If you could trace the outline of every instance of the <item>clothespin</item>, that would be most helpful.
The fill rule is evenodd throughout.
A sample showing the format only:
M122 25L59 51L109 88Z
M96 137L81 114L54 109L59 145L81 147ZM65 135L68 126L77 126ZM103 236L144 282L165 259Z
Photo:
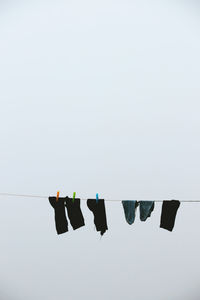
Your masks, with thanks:
M98 196L98 192L96 195L96 201L97 203L99 199Z
M57 191L56 201L58 201L59 197L60 191Z
M74 192L73 195L73 201L72 202L76 201L75 200L76 192Z

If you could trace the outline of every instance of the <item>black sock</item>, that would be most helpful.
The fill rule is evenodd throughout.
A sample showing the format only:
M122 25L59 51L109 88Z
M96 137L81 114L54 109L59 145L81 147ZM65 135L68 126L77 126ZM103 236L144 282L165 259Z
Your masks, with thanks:
M80 200L79 198L75 198L73 203L73 199L71 198L66 197L65 200L65 205L67 209L69 219L72 226L74 230L79 228L85 225L84 220L80 207Z
M172 200L170 201L163 201L161 217L161 220L160 227L166 229L170 231L172 231L175 223L175 219L176 217L177 211L180 205L180 202L177 200Z
M101 235L103 235L106 231L108 229L107 225L106 214L104 201L103 199L99 199L97 202L96 199L88 199L87 201L87 205L88 207L92 212L94 216L94 223L96 227L96 230L101 232Z
M68 224L65 212L65 208L64 203L65 198L59 198L57 202L56 199L56 197L49 197L49 201L51 205L54 209L55 217L55 223L57 234L61 234L67 232L68 230Z

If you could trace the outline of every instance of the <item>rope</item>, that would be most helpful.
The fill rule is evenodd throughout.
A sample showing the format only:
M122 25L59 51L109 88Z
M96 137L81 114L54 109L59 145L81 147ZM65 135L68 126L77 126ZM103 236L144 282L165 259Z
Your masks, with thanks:
M17 197L35 198L46 199L48 199L49 196L34 195L26 194L21 194L5 193L0 193L0 196ZM200 200L178 200L181 202L188 202L186 203L193 202L200 203ZM147 199L149 200L136 200L139 201L151 201L158 202L169 201L167 200L153 200ZM120 200L120 202L123 200L112 199L114 200L110 199L105 199L105 201L112 201L119 202ZM87 201L88 200L83 198L79 200ZM100 198L99 200L101 200Z

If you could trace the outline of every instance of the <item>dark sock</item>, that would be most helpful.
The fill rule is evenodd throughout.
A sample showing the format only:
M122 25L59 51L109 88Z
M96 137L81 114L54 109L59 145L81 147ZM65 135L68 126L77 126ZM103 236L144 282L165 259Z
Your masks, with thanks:
M147 218L151 216L151 214L154 209L154 201L141 201L139 202L140 206L140 220L142 221L146 221Z
M96 230L101 232L101 235L103 235L106 231L108 229L107 225L106 214L104 201L103 199L99 199L97 202L96 199L88 199L87 201L87 205L88 207L92 212L94 216L94 223L96 227Z
M136 211L138 204L138 202L134 200L123 200L122 203L124 211L125 217L126 220L129 225L132 225L134 223L135 219Z
M68 216L71 224L74 230L79 228L85 225L84 220L80 207L80 200L79 198L75 198L73 203L73 199L71 198L66 197L65 200L65 205L67 209Z
M160 227L170 231L172 231L175 223L175 219L176 217L177 211L180 205L180 202L177 200L173 200L169 201L163 201L162 207L161 220Z
M67 232L68 230L68 224L65 212L65 208L64 203L65 198L59 198L57 202L56 199L56 197L49 197L49 201L51 205L54 209L55 217L55 223L57 234L61 234Z

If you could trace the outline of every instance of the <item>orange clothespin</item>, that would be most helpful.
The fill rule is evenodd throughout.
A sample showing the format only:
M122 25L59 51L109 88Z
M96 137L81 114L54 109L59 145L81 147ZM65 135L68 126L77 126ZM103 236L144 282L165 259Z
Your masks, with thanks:
M60 192L58 190L57 192L56 201L58 201Z

